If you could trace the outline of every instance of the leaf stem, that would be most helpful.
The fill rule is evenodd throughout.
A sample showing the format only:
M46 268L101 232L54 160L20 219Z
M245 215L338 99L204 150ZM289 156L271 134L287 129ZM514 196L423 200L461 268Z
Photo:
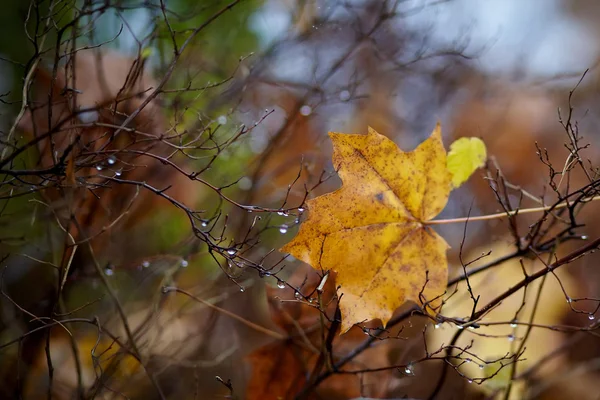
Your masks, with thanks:
M573 203L564 202L559 204L540 207L512 210L507 212L478 216L434 220L423 222L424 225L436 225L456 223L463 223L477 221L481 221L497 219L505 217L510 217L519 214L523 214L547 211L547 210L564 208L569 206ZM588 202L600 200L600 195L599 195L583 200Z

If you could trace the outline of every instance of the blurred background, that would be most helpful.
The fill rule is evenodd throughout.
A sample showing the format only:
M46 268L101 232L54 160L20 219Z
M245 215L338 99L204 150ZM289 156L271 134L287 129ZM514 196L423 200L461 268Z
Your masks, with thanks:
M0 398L120 398L270 398L264 385L289 379L273 371L296 371L281 349L267 347L288 327L283 314L309 325L320 317L296 309L283 312L266 300L276 298L299 300L310 292L310 269L276 251L294 236L302 219L305 200L338 188L327 132L365 133L369 125L408 151L425 139L440 120L446 146L463 135L483 138L489 151L489 170L506 180L507 200L514 208L546 204L589 183L590 176L577 169L567 147L575 130L582 138L578 161L592 172L598 159L600 30L600 3L593 0L349 0L135 1L5 0L0 7L0 129L1 133L0 242L2 297L0 301ZM589 255L498 308L489 320L511 322L525 300L533 306L518 317L540 325L575 327L561 332L535 328L509 398L597 399L600 345L595 333L600 281L596 255ZM314 398L407 397L428 398L443 363L422 363L408 374L392 370L376 385L358 373L332 383ZM511 225L505 220L471 224L464 239L464 225L447 225L437 230L449 241L450 278L462 273L457 254L462 240L470 259L491 251L494 257L510 253L518 230L523 236L540 215L526 215ZM421 356L424 334L433 347L450 341L453 327L423 332L432 322L416 318L405 325L401 341L390 340L366 352L362 363L370 368L411 362ZM502 398L512 375L507 373L472 384L473 378L490 376L488 364L474 363L460 374L452 373L439 398ZM482 170L453 194L440 219L503 211ZM489 360L515 350L526 332L512 326L463 339L477 343L474 351ZM490 299L523 278L517 257L478 279L476 289ZM559 257L580 246L582 237L596 238L600 231L593 202L577 216L581 226L552 254ZM60 151L73 148L73 158L65 159L59 178L45 174L17 175L5 172L52 168ZM70 127L68 141L31 140L56 125L63 112ZM463 317L469 313L469 298L456 295L444 314ZM356 336L339 337L340 356L364 339L361 329ZM538 260L525 259L531 271L544 267ZM144 131L137 136L119 126ZM111 135L129 136L118 144ZM127 100L114 100L129 90Z

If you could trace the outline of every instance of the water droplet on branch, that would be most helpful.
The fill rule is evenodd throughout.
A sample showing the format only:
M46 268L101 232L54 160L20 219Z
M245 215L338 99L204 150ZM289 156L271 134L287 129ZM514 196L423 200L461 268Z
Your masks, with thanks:
M312 113L312 109L311 107L307 105L303 105L300 109L300 114L304 116L308 116Z
M241 190L248 190L252 188L252 180L248 177L244 176L246 177L242 177L238 182L238 185Z

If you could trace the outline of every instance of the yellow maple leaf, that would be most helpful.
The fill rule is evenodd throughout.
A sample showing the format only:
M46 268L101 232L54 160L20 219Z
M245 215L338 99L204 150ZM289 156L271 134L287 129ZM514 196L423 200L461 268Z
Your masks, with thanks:
M487 158L487 152L485 144L481 139L474 137L469 138L461 138L452 143L447 158L447 167L452 176L452 184L455 189L463 184L473 173L476 169L483 167Z
M329 133L334 146L333 164L343 182L342 189L307 201L308 216L294 239L281 249L317 269L336 271L341 296L342 332L346 331L354 324L378 318L386 325L395 310L408 300L421 304L436 300L445 290L447 282L447 242L425 223L445 208L451 187L451 177L446 165L446 153L441 140L441 129L438 123L430 137L411 152L402 152L393 141L369 128L368 135Z

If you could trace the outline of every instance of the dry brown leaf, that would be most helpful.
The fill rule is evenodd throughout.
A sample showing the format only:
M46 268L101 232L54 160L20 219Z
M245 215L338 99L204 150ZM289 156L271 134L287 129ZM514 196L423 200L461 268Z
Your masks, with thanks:
M285 399L292 398L304 387L307 378L313 371L319 357L321 342L320 312L314 307L304 302L297 301L292 290L270 289L268 293L273 321L287 333L290 338L265 345L251 353L249 359L252 369L252 374L246 393L247 399ZM388 382L391 378L390 370L361 375L343 374L332 376L319 385L311 395L317 395L321 398L336 399L347 399L366 394L373 397L379 397L385 395L388 389ZM354 359L344 368L357 369L370 368L385 365L392 342L385 341L377 344ZM342 336L335 335L332 345L335 358L348 353L365 340L365 334L357 330ZM317 286L321 279L318 274L307 268L300 268L287 282L296 287L304 283L302 291L307 294L312 292ZM326 305L328 315L333 315L336 305L336 301L331 301L335 295L335 274L328 276L321 302Z
M139 219L151 214L158 207L163 207L171 203L150 191L131 184L121 184L105 179L103 175L138 182L145 182L159 190L172 186L166 193L184 203L193 202L196 193L189 189L190 180L151 156L146 156L138 152L148 152L160 157L169 154L173 149L157 139L167 130L166 122L157 99L150 101L126 128L136 128L137 134L126 129L115 135L117 129L125 119L139 108L157 84L138 60L112 52L81 51L74 57L74 69L59 68L55 77L46 69L38 69L34 83L33 105L19 122L19 129L36 136L45 136L37 143L40 156L39 168L50 168L55 164L53 153L59 158L72 146L65 181L54 182L57 187L68 186L71 194L66 198L60 189L50 186L42 192L56 213L68 221L72 211L82 231L72 223L67 228L77 240L102 234L114 221L119 220L119 229L134 226ZM92 243L96 249L105 247L111 232L94 237ZM47 105L51 93L51 108ZM74 99L77 105L76 110L72 106ZM50 111L52 116L50 124L48 118ZM55 132L50 136L46 135L51 130ZM119 218L126 212L126 218ZM95 169L99 165L103 170Z

